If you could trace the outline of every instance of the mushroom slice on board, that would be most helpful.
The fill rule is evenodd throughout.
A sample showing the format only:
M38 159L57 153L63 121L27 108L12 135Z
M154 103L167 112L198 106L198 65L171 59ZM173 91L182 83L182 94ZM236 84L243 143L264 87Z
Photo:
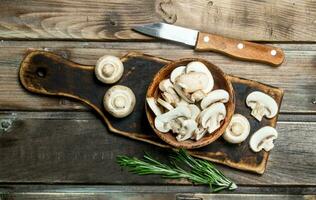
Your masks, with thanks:
M175 83L176 78L181 75L185 73L186 67L187 66L180 66L176 68L171 72L170 77L170 81L173 83Z
M206 74L208 78L208 87L206 88L204 88L203 92L206 94L210 92L213 89L214 85L214 80L212 75L210 71L206 66L204 63L198 61L194 61L187 64L186 73L193 72L200 72Z
M107 91L104 96L103 102L105 110L115 117L120 118L126 117L128 115L132 112L135 106L136 101L136 97L131 89L125 86L120 85L116 85L107 90Z
M251 108L252 110L251 115L257 119L259 121L261 121L263 117L264 116L265 116L270 119L271 118L272 118L276 115L278 110L278 106L275 100L270 96L262 92L256 91L254 91L247 96L246 101L247 106Z
M224 119L226 115L226 109L224 104L220 102L218 102L213 104L206 109L201 112L199 116L199 120L203 128L209 128L214 126L218 126L220 125L220 121Z
M256 131L252 136L249 143L252 150L252 151L257 152L261 151L263 149L266 151L270 151L274 146L273 140L277 139L278 134L275 128L274 128L270 126L265 126Z
M229 124L226 129L225 134L224 132L223 137L227 142L235 144L243 142L248 136L250 132L250 124L247 118L240 114L234 114Z
M170 111L171 110L175 109L174 108L172 105L165 101L160 98L158 98L157 101L160 105Z
M204 109L205 109L210 105L216 102L220 102L224 103L228 102L229 98L229 96L228 92L222 89L216 89L218 90L211 91L207 96L202 99L201 104L201 108Z
M146 100L148 105L156 116L161 115L162 113L161 109L159 108L154 97L147 97Z
M168 132L171 128L169 122L170 124L170 121L179 117L183 117L190 118L191 114L191 113L190 109L186 106L185 105L181 105L163 114L156 117L154 122L156 129L160 131L161 132Z
M197 128L197 124L195 120L189 119L184 121L183 121L181 125L181 127L179 133L176 137L177 140L179 141L183 141L191 138L194 132Z
M107 55L102 57L97 61L95 69L95 74L98 80L99 80L104 83L109 84L111 84L117 82L122 76L124 71L124 67L122 61L118 58L114 56Z

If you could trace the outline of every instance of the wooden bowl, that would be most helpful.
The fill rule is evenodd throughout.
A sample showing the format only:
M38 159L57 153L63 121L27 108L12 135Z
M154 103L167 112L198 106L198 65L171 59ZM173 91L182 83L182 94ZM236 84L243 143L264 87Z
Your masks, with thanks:
M175 135L170 131L166 133L163 133L157 130L154 125L155 114L151 111L146 102L146 114L149 122L155 133L164 141L172 146L179 148L190 149L199 148L207 145L211 143L217 139L223 134L231 119L234 113L235 107L235 97L232 85L230 81L226 77L226 76L221 69L209 62L205 60L197 58L186 58L171 62L158 71L158 73L154 76L153 80L150 84L147 91L146 97L153 97L157 99L160 93L158 87L160 82L165 79L170 77L171 72L177 67L182 66L186 66L190 62L195 61L199 61L205 64L211 72L213 76L214 80L214 89L223 89L228 92L230 97L229 102L225 103L226 111L226 115L225 119L221 123L221 127L211 134L207 134L199 140L197 141L189 139L181 142L177 141Z

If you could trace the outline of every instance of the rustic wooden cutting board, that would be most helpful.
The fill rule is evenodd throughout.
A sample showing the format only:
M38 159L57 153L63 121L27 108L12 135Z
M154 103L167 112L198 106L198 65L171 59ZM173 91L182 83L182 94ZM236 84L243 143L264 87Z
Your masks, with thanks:
M34 51L27 54L22 62L19 74L22 85L29 91L45 95L62 96L73 98L79 100L92 107L101 117L111 132L162 147L167 148L172 148L158 138L150 127L146 117L145 108L145 97L148 86L156 72L167 63L172 61L138 53L130 53L121 58L124 63L125 70L122 78L117 84L128 86L134 91L137 100L135 110L130 116L122 119L116 119L111 116L104 110L102 102L104 94L111 85L106 85L97 80L94 74L94 66L86 66L72 62L52 53L41 51ZM258 129L263 126L269 125L275 127L278 116L270 120L265 118L259 123L250 114L251 110L245 105L245 99L250 92L257 90L267 93L275 99L280 108L284 90L250 80L228 75L227 77L232 83L235 91L236 103L236 108L235 113L240 113L247 117L251 125L251 131L250 135L246 141L238 145L233 145L226 142L221 138L207 146L190 151L191 155L226 165L237 169L255 172L260 174L264 173L268 159L269 153L264 151L257 153L252 152L249 147L249 140L252 134Z

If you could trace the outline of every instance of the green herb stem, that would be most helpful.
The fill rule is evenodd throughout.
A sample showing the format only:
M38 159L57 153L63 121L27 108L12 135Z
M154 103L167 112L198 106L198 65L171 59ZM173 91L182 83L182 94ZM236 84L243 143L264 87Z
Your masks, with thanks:
M122 167L126 167L130 172L141 175L160 175L164 178L173 179L180 179L185 178L193 183L200 184L208 184L212 192L217 192L221 190L226 189L233 190L237 188L237 185L229 179L212 164L211 162L191 157L185 150L181 149L169 158L172 160L168 164L162 163L156 160L149 155L145 154L143 160L134 157L122 156L117 156L117 163Z

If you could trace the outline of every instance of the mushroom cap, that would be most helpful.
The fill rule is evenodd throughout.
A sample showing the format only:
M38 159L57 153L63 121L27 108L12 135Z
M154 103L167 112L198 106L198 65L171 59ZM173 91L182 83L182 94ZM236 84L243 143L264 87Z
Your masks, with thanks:
M270 96L262 92L258 91L254 91L247 96L246 101L247 106L251 108L252 109L252 113L251 113L257 120L261 121L262 117L265 116L268 118L272 118L277 114L278 110L278 106L275 100Z
M270 126L265 126L256 131L252 136L249 143L250 147L254 152L258 152L262 150L263 148L265 151L269 151L274 147L273 140L277 138L278 134L275 128L274 128Z
M210 71L204 63L197 61L193 61L189 63L188 62L186 69L186 73L193 72L200 72L206 74L208 78L207 87L203 89L203 92L207 94L209 92L213 89L214 85L214 80L212 75Z
M225 134L224 132L223 137L227 142L232 143L234 144L243 142L248 136L250 132L250 124L247 118L240 114L234 114L229 124L226 129Z
M102 56L104 57L99 58L96 64L95 70L95 74L98 80L99 80L104 83L108 84L112 84L118 81L122 76L124 71L124 67L122 61L118 58L114 56L108 55Z
M205 128L209 127L210 123L209 125L208 123L211 118L215 119L213 118L217 119L215 121L217 125L218 123L218 121L225 118L222 118L226 116L226 109L224 104L220 102L218 102L213 104L206 109L201 112L199 116L199 119L201 124L203 128ZM221 118L217 118L220 116L222 116Z
M161 115L162 113L161 109L159 108L154 97L147 97L146 99L147 103L153 112L156 116Z
M190 73L183 74L177 77L175 81L175 83L183 89L185 93L192 93L199 90L203 90L207 89L209 81L208 82L208 77L205 73L197 72L188 72Z
M170 79L172 83L175 83L176 78L181 75L185 73L186 67L187 66L180 66L176 68L171 72L170 77Z
M228 102L229 98L229 96L228 92L222 89L216 89L218 90L211 91L207 96L203 98L200 105L202 109L205 109L210 105L214 103L219 101L220 102L224 103Z
M183 117L190 118L191 114L191 113L190 109L186 106L185 105L181 105L163 114L156 117L154 121L155 127L155 128L161 132L168 132L171 128L172 127L168 126L167 125L170 121L179 117Z
M132 112L135 106L136 102L136 98L132 90L129 88L125 86L119 85L115 85L108 89L104 96L103 102L105 110L115 117L120 118L126 117L128 115Z
M169 80L171 79L166 79L162 80L159 84L159 88L162 92L166 92L168 89L169 88L173 88L173 85L171 81Z

